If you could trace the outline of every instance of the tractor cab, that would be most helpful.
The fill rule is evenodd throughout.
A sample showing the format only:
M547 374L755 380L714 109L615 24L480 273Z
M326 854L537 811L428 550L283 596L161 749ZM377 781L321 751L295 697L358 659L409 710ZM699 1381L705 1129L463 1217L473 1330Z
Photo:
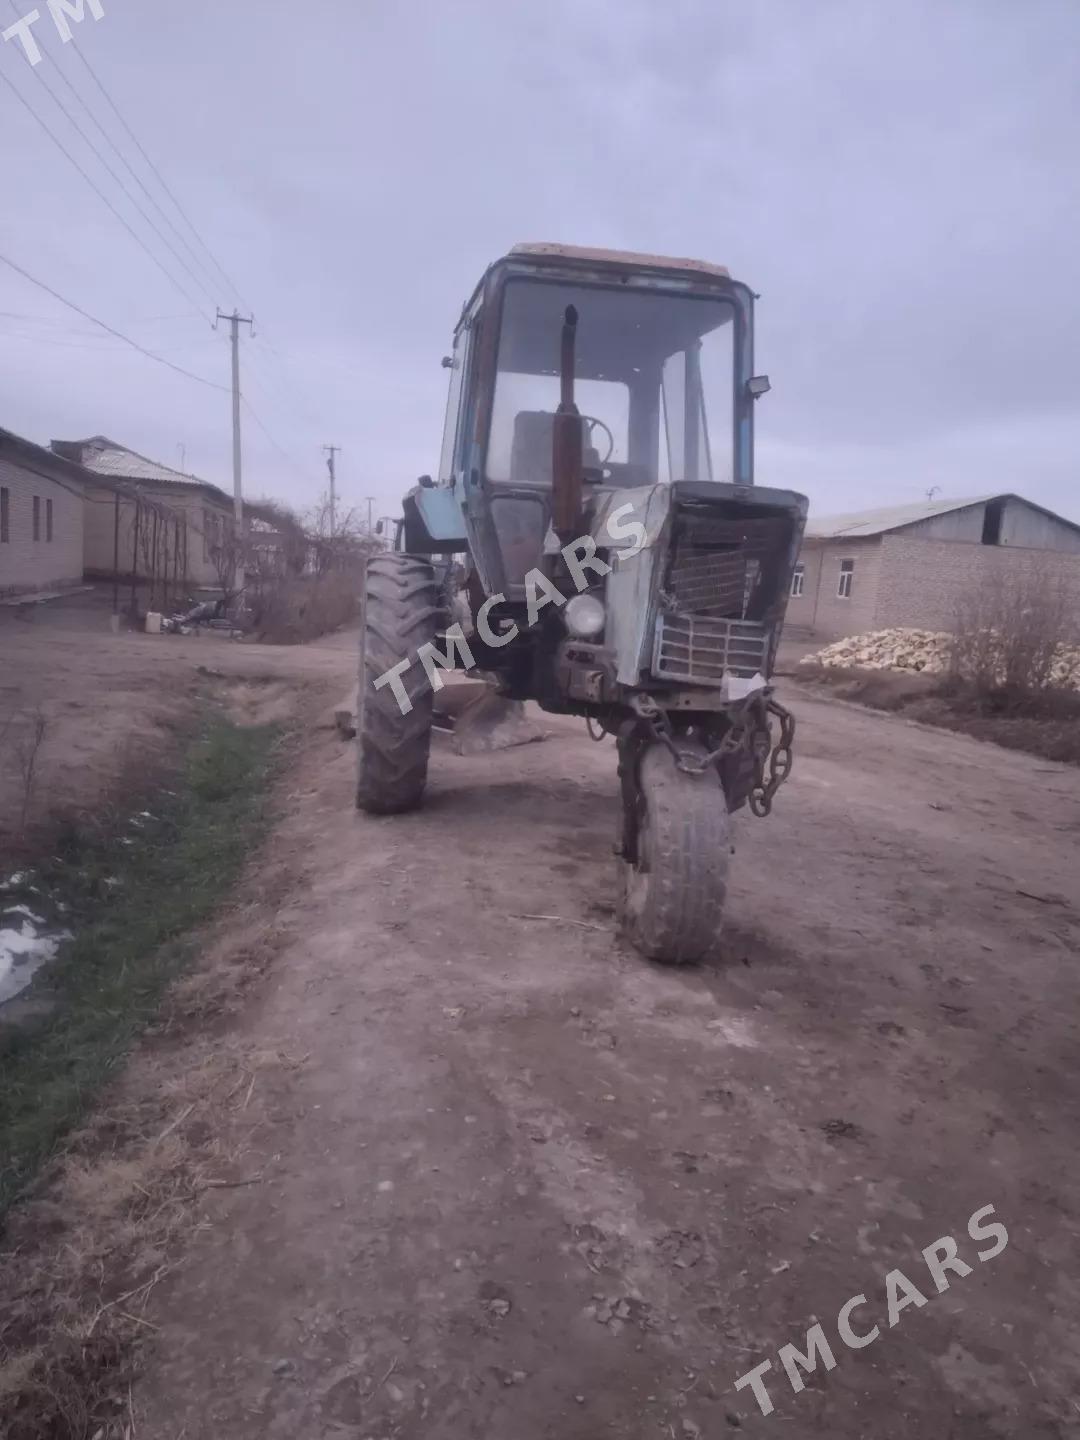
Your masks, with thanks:
M489 593L518 586L541 552L558 480L554 472L554 434L563 391L562 332L568 310L576 314L572 402L581 421L581 479L584 504L604 489L640 489L673 482L751 484L753 399L768 383L752 376L752 292L721 267L694 261L545 244L520 245L490 267L463 311L448 366L452 373L438 485L456 491L466 519L467 538ZM420 513L446 512L436 496L420 496Z

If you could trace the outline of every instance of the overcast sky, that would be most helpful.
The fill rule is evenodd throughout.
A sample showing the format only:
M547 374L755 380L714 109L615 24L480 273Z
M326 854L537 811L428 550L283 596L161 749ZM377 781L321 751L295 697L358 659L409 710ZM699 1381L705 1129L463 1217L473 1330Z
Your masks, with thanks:
M724 263L759 292L757 362L775 388L758 406L757 480L805 491L818 514L921 499L932 485L946 497L1011 489L1080 520L1080 2L1070 0L451 0L103 0L104 17L74 25L75 43L62 46L44 0L37 0L42 63L31 69L17 40L0 46L0 94L4 168L0 252L71 300L174 363L227 387L228 344L209 327L215 304L254 307L257 335L243 341L244 392L278 448L245 413L245 491L311 505L326 481L320 445L341 444L340 490L348 503L376 496L376 513L391 513L417 474L436 468L447 374L439 366L461 305L487 263L519 240L541 239L688 255ZM173 466L180 464L231 489L230 397L171 372L107 337L0 264L0 425L40 442L102 433ZM86 99L157 197L161 193L75 52L79 46L240 294L219 277L202 292L138 215L47 93L46 81L104 150L62 76ZM203 308L199 317L16 99L16 87ZM164 231L163 222L110 151L105 154ZM0 0L0 17L27 11L31 0Z

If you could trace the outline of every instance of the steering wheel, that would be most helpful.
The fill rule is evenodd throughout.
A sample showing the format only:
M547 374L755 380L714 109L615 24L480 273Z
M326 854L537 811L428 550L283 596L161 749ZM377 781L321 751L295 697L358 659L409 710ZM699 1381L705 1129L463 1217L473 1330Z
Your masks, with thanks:
M615 447L615 439L613 433L608 425L598 418L584 415L582 419L589 428L588 440L591 446L593 426L601 429L608 438L608 449L599 462L601 466L605 465L610 459Z

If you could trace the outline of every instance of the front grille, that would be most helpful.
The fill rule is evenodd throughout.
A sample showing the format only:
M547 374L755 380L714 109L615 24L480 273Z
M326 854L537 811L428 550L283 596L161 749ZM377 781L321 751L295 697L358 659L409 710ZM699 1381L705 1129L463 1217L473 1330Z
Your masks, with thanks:
M714 515L683 512L677 516L665 589L672 609L682 615L742 618L761 608L757 603L764 559L785 555L791 527L787 517L723 518Z
M664 613L658 618L655 635L652 672L657 677L694 684L713 685L721 683L726 675L744 678L766 673L770 634L769 627L755 621L735 620L707 616Z

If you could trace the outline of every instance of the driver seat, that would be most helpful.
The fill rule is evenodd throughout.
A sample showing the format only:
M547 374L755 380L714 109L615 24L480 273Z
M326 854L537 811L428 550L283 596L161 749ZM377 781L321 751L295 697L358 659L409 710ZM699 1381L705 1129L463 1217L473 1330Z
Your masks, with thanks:
M553 446L554 413L545 411L521 411L515 415L510 458L510 484L550 489L553 482L552 460ZM600 469L599 454L593 447L586 445L583 451L584 469Z

